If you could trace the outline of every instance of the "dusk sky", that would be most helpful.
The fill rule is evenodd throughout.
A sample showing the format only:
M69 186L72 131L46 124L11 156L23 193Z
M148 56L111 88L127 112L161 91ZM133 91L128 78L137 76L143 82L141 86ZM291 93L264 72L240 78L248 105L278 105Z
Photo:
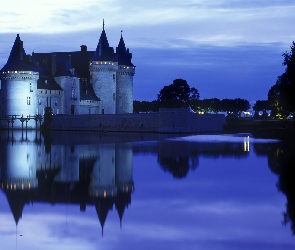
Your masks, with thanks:
M118 44L122 29L125 43L133 55L133 62L136 67L136 73L134 79L134 99L151 101L156 99L159 92L163 86L171 84L174 79L181 78L186 80L190 86L198 89L201 99L210 98L242 98L252 102L267 99L267 93L271 86L275 84L277 77L284 72L282 52L290 51L290 47L295 38L295 2L291 0L270 0L266 1L250 0L218 0L214 1L197 0L181 1L171 0L167 1L93 0L52 0L32 1L11 0L1 3L0 16L0 67L2 68L6 62L17 33L19 33L27 54L34 52L79 51L82 44L86 44L89 50L95 50L102 30L102 20L105 19L105 28L110 46L115 48Z

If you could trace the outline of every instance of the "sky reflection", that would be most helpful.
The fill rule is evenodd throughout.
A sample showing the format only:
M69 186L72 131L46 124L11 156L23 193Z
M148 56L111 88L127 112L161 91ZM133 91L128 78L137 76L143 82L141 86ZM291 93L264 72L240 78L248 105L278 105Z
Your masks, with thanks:
M51 145L51 154L62 161L61 170L65 176L56 173L58 183L53 179L45 185L45 175L41 174L37 161L36 165L38 184L37 192L31 193L30 199L24 205L21 216L16 224L15 218L11 210L16 203L10 203L15 191L4 188L0 194L0 221L1 249L146 249L294 249L295 243L288 223L286 227L281 224L283 218L282 213L286 211L286 196L279 192L277 186L279 178L278 174L270 170L269 160L280 163L280 157L273 157L281 147L281 143L257 142L250 146L250 150L245 152L243 148L243 141L233 141L223 140L213 144L208 135L208 142L191 140L185 141L181 138L172 139L153 137L145 141L139 136L133 136L128 140L126 136L117 135L113 138L101 135L100 143L88 142L83 136L83 143L72 144L69 138L61 143L53 139ZM102 232L101 215L102 209L97 206L104 206L103 197L87 197L77 195L82 189L82 173L86 173L86 163L90 164L93 160L87 162L85 158L95 155L95 148L101 153L108 149L107 156L98 158L109 162L115 154L113 169L118 169L119 155L132 156L132 162L125 159L124 164L130 164L126 171L132 170L132 175L120 172L121 176L128 176L134 181L134 190L126 201L121 220L119 207L113 203L107 213ZM1 145L2 158L1 169L1 182L7 182L8 172L13 177L7 169L10 165L8 157L14 149L10 141L6 142L2 134ZM70 174L73 161L69 161L75 154L79 159L79 180L72 181L66 173ZM197 164L189 165L185 176L175 176L170 170L178 167L184 169L179 161L186 164L196 160ZM33 141L22 143L15 141L17 150L22 147L26 149L31 146L38 148ZM166 169L161 164L170 157L172 159L164 162L171 164ZM86 205L84 210L79 203L84 197ZM115 175L114 184L118 185L119 176ZM51 195L40 192L43 190L51 190ZM112 164L105 166L101 163L101 168L112 168ZM96 179L102 177L96 171ZM122 143L123 137L126 144ZM67 158L64 153L68 152Z

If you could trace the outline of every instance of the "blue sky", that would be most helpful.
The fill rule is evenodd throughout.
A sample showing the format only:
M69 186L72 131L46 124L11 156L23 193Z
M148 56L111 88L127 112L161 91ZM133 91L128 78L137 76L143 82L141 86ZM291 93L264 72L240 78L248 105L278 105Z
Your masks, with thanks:
M189 85L199 90L201 98L243 98L252 102L263 99L267 99L267 92L284 69L282 65L282 53L289 50L295 35L294 29L295 15L295 3L290 0L250 1L236 0L219 0L212 2L201 0L179 1L173 0L156 2L152 1L86 0L82 2L77 0L26 1L16 0L1 2L0 17L0 67L5 64L16 35L18 32L24 42L26 53L60 51L75 51L80 49L80 45L86 44L89 50L95 50L102 28L102 19L105 19L105 28L110 45L114 47L118 45L121 29L123 34L126 45L133 54L133 63L137 66L134 81L134 99L141 100L154 100L162 87L171 84L174 79L181 78L187 80Z

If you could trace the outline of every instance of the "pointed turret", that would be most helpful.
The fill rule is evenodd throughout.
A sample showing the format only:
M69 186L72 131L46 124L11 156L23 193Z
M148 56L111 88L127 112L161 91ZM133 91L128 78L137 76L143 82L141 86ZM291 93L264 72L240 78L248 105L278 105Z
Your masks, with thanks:
M135 66L131 63L132 55L129 51L129 49L126 49L125 43L123 38L122 33L124 31L121 31L121 35L119 43L117 49L116 47L116 52L118 63L118 65Z
M125 43L122 34L121 30L121 37L117 48L116 49L116 59L118 63L117 80L116 91L117 95L116 106L116 113L119 114L129 113L133 113L133 77L135 73L135 66L131 63L132 55L129 51L129 49L126 49Z
M112 61L114 60L113 56L114 52L113 53L113 48L109 46L109 43L107 38L106 33L104 29L104 20L103 23L103 28L98 44L94 55L91 61Z
M96 200L95 205L96 211L101 225L102 231L102 235L103 237L103 232L104 226L107 216L109 210L112 210L113 206L113 200L109 198L98 198L100 199Z
M100 99L100 114L116 114L116 73L118 69L118 65L114 57L114 52L113 48L109 46L104 27L104 21L103 23L103 29L93 58L90 61L89 69L90 73L90 83L93 87L94 92L96 96Z
M8 58L7 62L1 70L2 71L38 71L31 64L30 66L30 61L31 57L26 55L25 51L23 47L23 42L20 38L19 34L18 33L14 43L14 44L11 50L9 58Z

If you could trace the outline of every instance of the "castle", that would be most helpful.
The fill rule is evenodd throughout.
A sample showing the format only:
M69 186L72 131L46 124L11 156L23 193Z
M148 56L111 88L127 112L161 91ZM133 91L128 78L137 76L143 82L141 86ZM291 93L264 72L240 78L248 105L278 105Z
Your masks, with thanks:
M18 33L6 64L0 71L0 80L1 84L0 95L1 100L0 104L1 127L6 127L11 122L16 129L22 127L25 120L27 128L33 128L37 127L37 121L29 117L44 116L46 107L49 107L53 114L77 115L84 114L124 114L133 112L133 77L135 73L135 66L131 63L132 55L126 47L122 34L115 52L109 45L103 22L103 27L97 47L95 51L87 51L87 45L81 45L80 51L70 52L32 53L32 55L26 55L23 44ZM11 121L7 117L12 117Z

